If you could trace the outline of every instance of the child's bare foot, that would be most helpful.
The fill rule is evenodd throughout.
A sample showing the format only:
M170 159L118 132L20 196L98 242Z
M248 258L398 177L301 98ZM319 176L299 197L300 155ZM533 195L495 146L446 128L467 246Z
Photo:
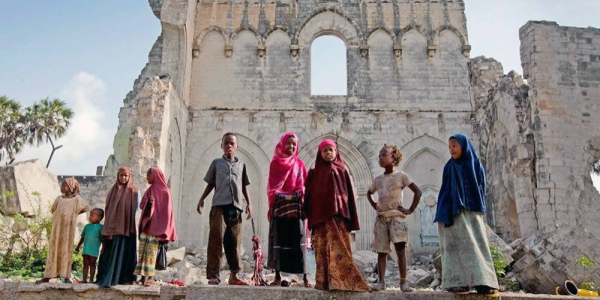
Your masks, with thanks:
M84 284L88 283L88 281L87 280L83 280L79 283Z
M37 284L46 283L50 281L50 278L43 278L41 279L36 281L35 284Z
M313 288L314 286L306 277L303 281L304 283L304 287L309 288Z
M384 282L380 282L376 285L372 286L372 290L375 291L381 291L386 289L386 284Z
M270 283L269 282L269 286L281 286L281 279L276 279Z
M408 282L403 282L405 283L401 283L401 288L402 292L412 292L415 290L409 286Z
M314 286L310 281L308 274L304 274L303 277L304 287L309 288L315 287Z
M144 282L144 286L153 286L155 283L155 281L153 277L148 277L148 279Z

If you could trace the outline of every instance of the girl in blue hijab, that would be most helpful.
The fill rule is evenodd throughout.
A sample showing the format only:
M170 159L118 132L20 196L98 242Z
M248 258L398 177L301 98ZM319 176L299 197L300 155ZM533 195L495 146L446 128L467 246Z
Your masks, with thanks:
M436 216L433 222L438 222L439 229L442 267L442 288L457 294L467 294L473 286L478 293L493 297L499 297L498 284L488 243L485 225L483 221L483 215L486 210L485 202L486 186L485 172L473 145L468 136L461 132L450 137L449 142L449 150L452 157L444 167L442 184L438 198Z

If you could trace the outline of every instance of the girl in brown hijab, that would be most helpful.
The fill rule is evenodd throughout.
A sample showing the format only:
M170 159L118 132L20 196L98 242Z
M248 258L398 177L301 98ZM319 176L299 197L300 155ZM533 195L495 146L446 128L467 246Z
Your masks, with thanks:
M365 280L353 260L350 241L350 231L359 229L359 225L353 187L350 176L342 159L337 150L335 142L331 140L325 140L319 146L314 169L309 171L306 183L304 208L306 212L309 226L312 230L316 264L316 283L315 288L322 290L361 291L371 291L370 287Z
M105 221L102 233L103 239L103 250L101 254L98 268L97 283L98 285L107 287L122 284L132 284L136 279L134 272L137 260L136 244L137 240L137 234L135 221L138 199L138 188L134 186L131 176L133 171L128 167L120 167L117 176L117 180L109 192L106 199L105 212Z

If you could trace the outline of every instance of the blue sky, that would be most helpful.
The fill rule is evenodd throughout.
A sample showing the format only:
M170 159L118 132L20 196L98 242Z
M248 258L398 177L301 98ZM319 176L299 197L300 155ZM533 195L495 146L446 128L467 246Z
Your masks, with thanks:
M160 23L152 13L146 0L108 0L96 1L66 0L46 1L36 0L16 1L0 0L0 17L3 21L0 27L0 95L6 95L27 105L34 101L47 97L58 97L66 101L74 108L77 115L73 126L66 137L58 142L65 146L56 153L50 169L57 174L94 174L96 166L105 164L107 158L112 152L112 140L118 124L118 112L124 98L147 61L147 55L160 32ZM495 58L504 64L506 73L514 68L521 74L518 29L529 20L551 20L563 25L583 27L591 26L600 28L600 0L578 0L577 4L564 0L465 0L470 43L473 47L472 56L483 55ZM34 149L28 149L17 158L24 159L39 157L45 162L50 152L50 145ZM329 69L338 70L344 67L325 57L325 62L331 64ZM335 44L322 42L322 51L335 50ZM335 88L343 90L344 81Z

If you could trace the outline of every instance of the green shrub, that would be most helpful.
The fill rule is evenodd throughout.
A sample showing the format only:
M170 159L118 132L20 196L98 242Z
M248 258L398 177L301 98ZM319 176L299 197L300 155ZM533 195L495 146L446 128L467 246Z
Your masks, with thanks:
M492 244L489 245L493 261L493 263L496 275L498 278L502 278L506 276L506 272L505 269L509 264L505 259L504 261L504 256L496 246Z
M34 204L37 204L33 212L33 217L26 217L19 214L11 216L4 214L4 210L0 205L0 238L7 239L7 243L0 243L0 275L11 278L22 279L39 278L43 276L47 254L47 241L50 235L52 224L51 215L47 213L48 209L43 207L40 194L36 192L32 192ZM5 198L15 196L10 191L0 196L0 198Z
M595 266L595 263L586 254L582 254L577 261L577 267L581 270L583 274L578 273L578 278L577 283L579 288L588 290L593 291L598 291L600 294L600 287L594 282L588 279L589 276L588 272L588 268L591 268Z

